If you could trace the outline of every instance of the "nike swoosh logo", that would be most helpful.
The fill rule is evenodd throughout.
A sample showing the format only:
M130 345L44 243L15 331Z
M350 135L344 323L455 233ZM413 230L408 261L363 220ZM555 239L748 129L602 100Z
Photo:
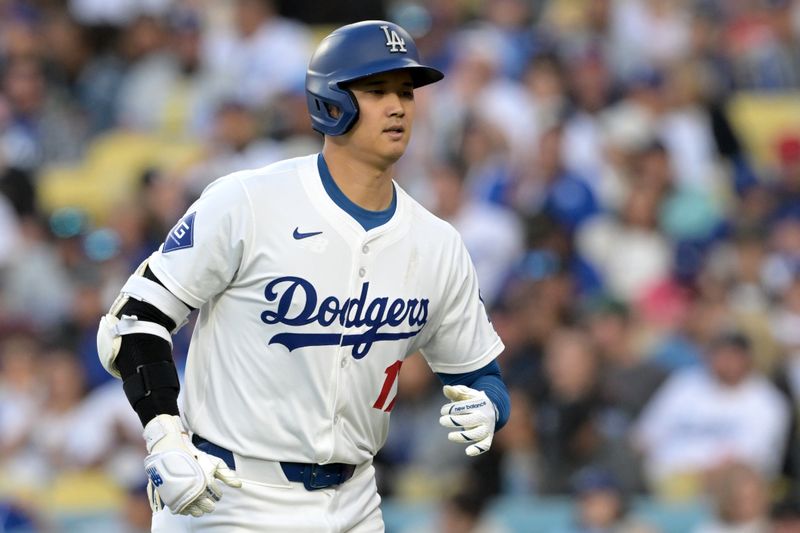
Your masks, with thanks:
M322 233L322 231L305 233L301 233L299 230L299 227L296 227L293 233L293 238L297 240L299 240L311 237L318 235Z

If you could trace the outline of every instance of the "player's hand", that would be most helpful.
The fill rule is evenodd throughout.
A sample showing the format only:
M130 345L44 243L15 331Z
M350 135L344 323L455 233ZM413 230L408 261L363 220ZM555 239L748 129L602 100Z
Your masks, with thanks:
M461 385L451 386L446 384L443 389L444 394L451 402L441 408L440 424L445 427L459 429L448 433L448 439L453 442L470 443L465 451L468 456L476 456L488 451L492 443L497 416L496 408L484 392Z
M198 450L192 443L178 416L162 414L150 421L145 427L143 433L149 454L144 461L145 469L149 478L148 495L153 509L157 510L162 502L167 505L172 513L198 517L215 509L215 502L222 497L222 486L220 482L232 487L241 487L241 482L233 471L229 469L223 460Z

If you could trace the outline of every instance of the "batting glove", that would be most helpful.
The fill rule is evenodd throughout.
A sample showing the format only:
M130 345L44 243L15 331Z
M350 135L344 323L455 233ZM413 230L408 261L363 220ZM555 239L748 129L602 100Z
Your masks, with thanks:
M241 482L233 471L229 469L223 460L198 450L192 443L178 416L162 414L151 420L145 427L143 433L149 455L144 460L145 469L149 478L148 493L152 509L156 510L161 508L161 502L167 505L173 514L191 515L197 517L215 510L215 502L222 497L222 487L220 481L231 487L241 487Z
M472 443L466 448L465 453L470 456L476 456L488 451L492 443L497 417L497 411L493 404L484 392L461 385L451 386L446 384L443 389L444 394L451 402L441 408L440 424L445 427L459 429L448 433L448 439L453 442Z

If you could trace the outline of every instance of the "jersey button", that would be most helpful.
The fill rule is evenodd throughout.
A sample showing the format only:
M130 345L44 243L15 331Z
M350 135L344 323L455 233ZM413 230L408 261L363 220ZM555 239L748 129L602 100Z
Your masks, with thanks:
M343 358L340 363L341 368L346 368L344 367L348 366L348 358Z
M358 272L359 276L363 278L366 274L366 269L362 267L363 268L360 268Z
M362 252L365 254L367 254L369 251L369 246L365 244L362 248Z
M334 424L338 424L340 420L340 416L338 415L336 415L333 420Z

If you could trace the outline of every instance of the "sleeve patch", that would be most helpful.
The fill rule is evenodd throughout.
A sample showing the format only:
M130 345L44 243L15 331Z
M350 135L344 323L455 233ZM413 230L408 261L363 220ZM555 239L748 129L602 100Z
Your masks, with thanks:
M169 233L162 247L162 253L167 253L176 250L193 247L193 227L196 213L193 212L187 215L181 220L176 225Z

